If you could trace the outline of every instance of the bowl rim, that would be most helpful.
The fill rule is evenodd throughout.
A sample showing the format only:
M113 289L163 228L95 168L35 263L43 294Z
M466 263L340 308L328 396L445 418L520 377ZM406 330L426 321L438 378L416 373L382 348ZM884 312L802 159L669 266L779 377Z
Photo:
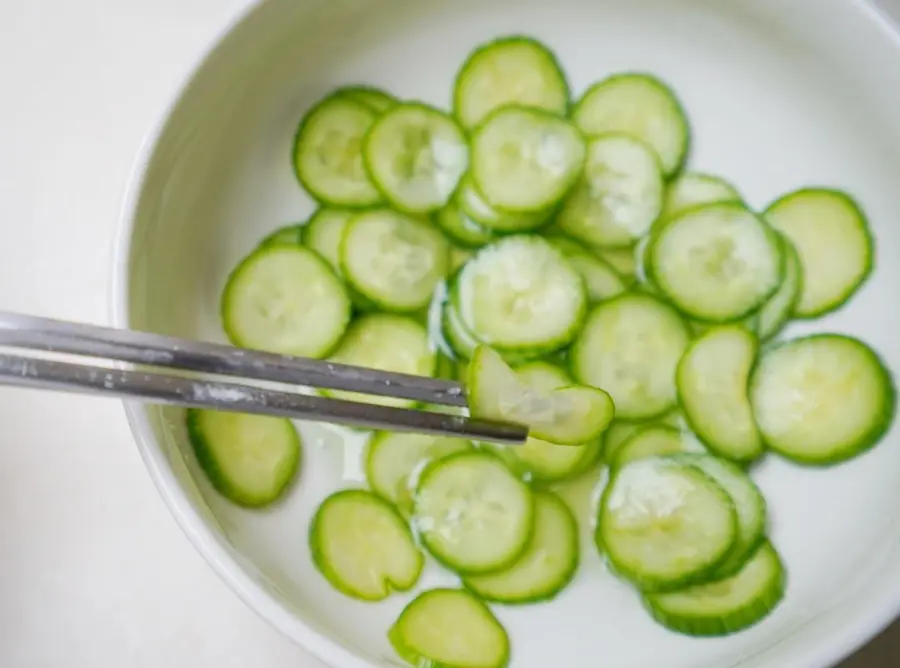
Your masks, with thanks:
M181 486L154 432L147 411L141 403L122 401L127 421L141 457L158 492L184 534L220 579L255 613L288 640L331 668L378 668L377 664L363 658L343 644L314 629L276 599L235 561L226 541L209 526L193 505L186 490ZM109 321L113 327L130 327L130 261L136 221L149 167L155 158L159 143L175 111L192 84L229 35L269 0L244 0L212 34L177 82L146 133L133 162L119 209L112 251L109 286ZM835 665L863 647L900 617L900 589L887 587L869 595L865 608L850 621L842 624L839 631L810 644L807 649L793 651L794 668L824 668ZM893 36L900 47L900 4L896 16L876 0L844 0L856 7ZM766 663L780 659L776 656L763 658Z

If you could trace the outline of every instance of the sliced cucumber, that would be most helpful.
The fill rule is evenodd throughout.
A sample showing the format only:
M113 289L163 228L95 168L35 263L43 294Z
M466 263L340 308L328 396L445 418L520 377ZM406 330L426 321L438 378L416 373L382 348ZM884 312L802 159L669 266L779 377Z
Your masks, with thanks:
M775 294L769 299L755 316L755 330L762 341L770 339L778 334L787 323L797 308L802 293L804 280L802 265L798 254L791 241L779 234L782 252L785 261L784 278L781 285Z
M303 243L305 225L300 224L298 225L285 226L278 229L264 238L260 244L261 248L272 246L285 245L297 245Z
M544 226L552 212L542 211L535 213L514 213L500 212L489 205L480 194L475 187L470 174L463 178L456 200L461 211L474 221L492 233L502 234L531 231Z
M510 649L507 633L484 603L467 591L451 589L434 589L421 594L406 607L390 630L388 637L397 654L412 666L434 668L504 668L508 665Z
M607 557L615 571L645 591L670 591L707 579L726 559L737 537L737 519L733 502L721 486L699 469L662 458L639 459L615 471L602 497L596 535L598 547Z
M387 209L375 209L358 214L347 225L340 248L342 273L354 289L383 310L404 313L415 312L427 306L437 285L449 273L449 244L440 232L419 219Z
M383 113L387 111L398 104L398 101L389 93L381 89L369 86L353 86L340 89L341 93L350 97L364 104L379 114Z
M638 269L638 262L635 256L635 248L600 248L595 250L598 256L615 269L623 278L628 285L632 285L636 280L636 276Z
M431 107L416 103L403 103L395 106L380 117L366 136L363 145L363 156L370 177L389 203L396 209L413 214L437 211L450 201L468 167L468 149L463 132L450 117Z
M318 254L300 246L277 245L256 250L241 262L230 276L222 296L221 307L223 326L230 340L237 346L311 358L325 357L338 343L350 322L351 304L346 289L328 265Z
M480 343L462 321L453 303L448 301L442 308L441 332L457 359L469 360Z
M434 220L438 227L454 242L466 248L476 248L484 245L495 239L495 235L491 230L476 222L458 206L454 201L434 215Z
M481 46L469 56L457 76L454 92L454 113L465 128L474 128L495 110L511 105L515 105L541 109L563 116L567 111L569 103L569 90L562 69L551 51L537 41L523 37L507 37Z
M696 442L687 434L679 428L667 425L653 425L640 428L617 448L612 456L607 458L607 464L612 468L617 468L640 459L672 455L683 453L702 451Z
M743 198L740 193L732 184L717 176L695 172L685 172L668 185L661 220L671 219L696 206L724 202L742 202Z
M674 427L682 431L684 430L681 413L674 410L655 420L637 421L627 421L615 420L604 434L603 439L603 456L607 463L613 462L619 449L638 432L649 427L662 426Z
M598 305L590 314L584 327L570 349L569 362L574 376L580 383L604 389L611 395L616 407L616 417L631 420L649 419L663 415L675 406L677 395L675 380L676 367L690 341L690 334L685 323L674 309L652 296L638 293L629 293Z
M570 263L583 278L589 302L595 303L613 298L627 291L627 285L625 279L610 265L599 256L578 242L563 236L547 236L548 241L564 254Z
M729 495L734 503L737 515L738 529L737 537L729 555L712 577L713 581L730 577L739 571L764 540L767 526L767 504L759 489L744 470L732 463L713 456L698 454L677 455L675 460L680 463L695 466L715 480Z
M470 450L472 446L471 442L460 438L441 437L409 433L377 432L367 445L365 465L367 481L374 492L404 510L412 510L412 482L411 475L425 462L437 460L449 455Z
M319 507L311 523L309 540L314 563L319 571L333 587L347 595L365 601L380 601L389 597L393 591L408 591L418 582L424 563L423 555L416 545L411 531L394 507L374 494L363 490L345 490L331 495Z
M695 319L708 322L732 322L743 319L757 311L775 292L781 284L784 273L784 261L778 237L766 223L739 203L716 203L692 209L669 221L654 236L648 249L648 267L653 283L684 313Z
M187 412L187 426L190 442L198 462L213 486L218 492L236 504L251 508L263 507L278 500L294 480L300 464L301 452L301 441L290 420L245 414L192 409Z
M772 612L785 596L786 576L780 557L770 543L765 542L737 574L723 581L698 585L677 592L645 595L645 603L654 618L661 624L671 630L691 636L724 636L744 630L758 623Z
M755 422L747 392L749 376L756 359L759 344L756 336L738 324L713 328L692 343L679 364L676 381L681 405L692 430L715 453L742 463L749 463L764 455L764 446Z
M834 464L854 457L874 446L888 430L894 418L896 397L891 375L876 353L860 340L836 334L820 334L788 342L770 349L763 354L752 375L749 394L754 416L767 446L786 457L805 464L818 465Z
M381 201L381 195L366 172L362 155L363 138L377 119L378 114L367 105L339 92L320 101L302 120L295 139L293 155L295 173L302 186L318 201L328 204L355 208L371 206Z
M874 242L865 216L857 203L848 195L839 191L819 189L803 189L785 196L770 205L765 214L767 221L792 242L799 255L804 277L800 300L795 309L795 316L806 318L817 317L839 308L864 284L874 268Z
M564 119L544 111L519 107L505 107L493 113L476 131L472 139L471 156L473 183L488 205L502 212L519 213L539 213L556 205L573 186L583 167L586 153L585 143L577 129Z
M687 120L680 103L672 91L661 80L646 74L619 74L611 77L591 87L576 105L573 116L576 125L587 135L594 136L615 132L632 135L642 140L654 149L667 176L672 176L680 170L686 158L689 141L689 130Z
M469 365L467 388L471 416L491 420L529 425L531 434L536 438L560 445L579 445L599 438L612 421L614 410L612 399L605 391L590 387L574 385L550 389L541 381L529 383L519 377L497 352L486 346L478 346Z
M471 249L464 248L460 248L453 246L450 251L450 273L452 274L457 272L464 264L470 260L474 253Z
M512 236L483 248L463 267L453 287L452 297L462 322L478 341L507 352L539 355L562 348L573 339L583 321L587 303L583 281L561 253L540 237Z
M664 183L661 167L652 150L639 140L625 135L605 135L589 141L587 158L583 176L571 196L560 211L557 222L563 231L587 243L602 247L629 247L650 230L662 211Z
M352 324L336 352L330 359L335 362L376 369L429 377L434 375L436 358L425 327L411 318L386 314L370 314L359 318ZM411 400L360 394L350 391L324 391L332 397L381 405L404 407L414 405Z
M327 261L340 276L340 248L346 226L354 214L353 210L326 208L320 209L313 215L305 229L303 241L307 247L315 251Z
M500 459L485 451L452 455L427 465L421 474L415 495L415 525L425 546L438 561L464 575L487 573L507 568L518 559L528 545L534 528L534 501L530 489L509 471Z
M575 574L579 561L578 525L571 511L559 497L547 492L535 493L535 530L528 548L515 564L501 573L468 577L464 579L465 586L484 600L509 604L533 603L552 599L570 583Z

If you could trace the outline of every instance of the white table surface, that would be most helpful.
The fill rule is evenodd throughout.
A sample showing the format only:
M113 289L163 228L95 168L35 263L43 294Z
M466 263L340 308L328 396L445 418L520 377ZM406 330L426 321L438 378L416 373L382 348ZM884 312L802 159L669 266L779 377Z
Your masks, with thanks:
M238 600L195 552L164 506L143 467L118 401L0 389L0 665L5 668L106 667L224 668L249 666L323 668L273 631ZM0 249L0 308L106 323L110 254L120 203L133 161L147 130L215 31L244 6L248 0L3 0L0 4L0 219L4 234ZM900 627L879 640L842 668L885 668L896 665L900 650Z

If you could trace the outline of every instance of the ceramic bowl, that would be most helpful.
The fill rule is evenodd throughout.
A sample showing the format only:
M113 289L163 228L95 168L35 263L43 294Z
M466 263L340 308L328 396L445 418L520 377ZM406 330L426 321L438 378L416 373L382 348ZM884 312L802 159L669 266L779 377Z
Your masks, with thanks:
M790 334L827 329L864 337L880 351L894 370L900 370L900 309L895 307L900 273L900 207L900 35L887 16L862 0L269 0L254 5L220 37L180 91L139 161L123 217L115 269L114 324L212 341L224 341L218 315L219 296L228 272L264 235L282 225L307 218L314 206L295 182L289 151L299 119L313 103L338 85L364 82L447 108L457 67L476 44L510 32L535 35L556 50L577 95L595 80L620 70L648 70L668 81L682 98L693 124L692 166L722 175L739 185L750 205L761 208L781 193L809 184L835 185L854 193L867 211L878 241L876 275L848 307L822 321L792 327ZM900 431L894 430L876 450L841 467L807 470L770 457L754 475L773 509L772 537L789 569L789 595L773 615L748 632L726 638L699 641L667 632L649 619L632 590L605 571L588 540L577 580L557 601L535 607L496 609L512 639L514 668L605 666L612 668L820 668L834 664L888 624L900 610ZM335 668L373 668L397 664L384 633L410 597L398 595L381 604L358 603L333 591L313 568L307 548L307 524L321 498L341 486L360 484L359 453L364 436L313 424L301 425L305 448L301 479L288 498L271 511L237 509L214 492L196 467L178 410L128 404L128 416L148 470L183 529L210 564L249 605L283 633ZM434 568L426 574L419 589L453 580Z

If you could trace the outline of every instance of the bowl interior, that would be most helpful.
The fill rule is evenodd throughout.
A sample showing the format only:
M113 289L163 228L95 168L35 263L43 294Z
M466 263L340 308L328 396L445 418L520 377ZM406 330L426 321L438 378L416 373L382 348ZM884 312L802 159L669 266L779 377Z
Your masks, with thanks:
M865 5L849 0L553 0L323 0L271 0L255 9L213 52L178 100L149 159L135 202L132 232L122 257L119 325L224 342L218 315L219 296L228 272L266 234L284 224L304 220L314 208L294 179L290 163L291 140L303 111L338 84L369 83L447 108L457 67L476 44L504 34L527 32L555 48L577 96L588 84L618 70L648 70L668 81L682 98L694 127L691 167L723 175L738 185L751 205L760 209L783 192L812 183L850 190L864 206L879 241L875 278L847 308L823 321L792 327L787 335L828 329L864 337L900 371L900 309L892 308L900 281L900 231L895 219L900 208L900 115L900 49L887 23ZM575 584L552 604L496 611L512 637L515 667L580 666L595 660L620 668L663 665L680 668L826 665L879 629L900 606L899 513L900 434L895 429L877 450L844 466L824 471L803 469L770 457L754 475L769 499L773 516L772 537L789 567L789 595L774 615L753 630L728 639L692 640L663 631L650 620L632 591L605 571L585 534L583 564ZM393 666L385 631L410 597L401 595L376 605L353 602L332 591L311 565L306 539L309 519L323 496L342 486L361 484L359 456L365 437L346 430L301 424L305 447L302 478L287 499L271 512L249 512L230 505L210 488L189 452L179 410L133 407L131 414L157 478L204 553L276 626L339 666ZM591 486L590 480L568 496L584 517ZM432 566L418 589L455 580Z

